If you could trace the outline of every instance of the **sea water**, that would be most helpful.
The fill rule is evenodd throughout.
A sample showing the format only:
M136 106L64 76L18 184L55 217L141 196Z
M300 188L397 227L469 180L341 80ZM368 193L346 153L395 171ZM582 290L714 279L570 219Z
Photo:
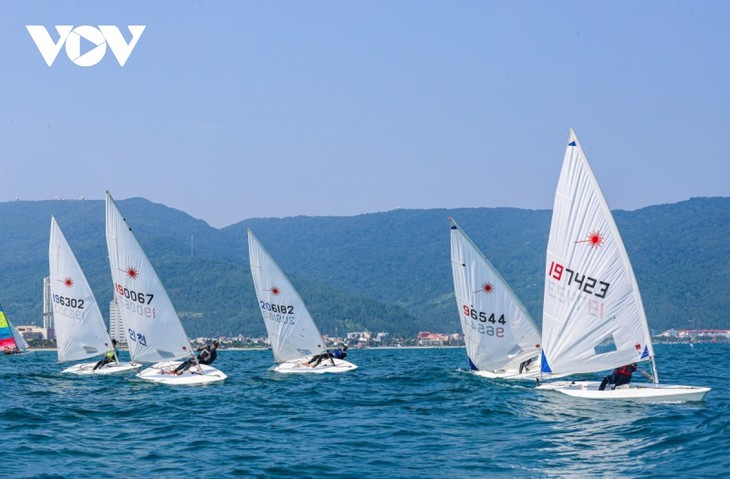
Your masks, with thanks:
M285 375L271 372L271 351L221 351L215 365L230 377L223 384L204 387L172 387L117 377L84 377L61 374L54 351L40 351L18 356L0 357L0 438L2 442L1 477L76 478L120 477L401 478L555 477L730 477L730 395L729 344L680 345L655 345L662 382L713 387L703 402L651 404L635 402L597 402L534 389L533 383L489 380L468 373L464 349L413 349L349 350L348 358L360 367L354 372L331 375Z

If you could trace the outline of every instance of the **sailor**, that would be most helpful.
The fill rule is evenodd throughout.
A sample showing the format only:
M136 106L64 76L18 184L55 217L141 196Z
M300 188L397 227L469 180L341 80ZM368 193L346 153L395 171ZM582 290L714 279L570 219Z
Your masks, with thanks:
M313 356L310 360L304 364L311 367L316 367L325 359L335 358L336 359L344 359L347 355L346 351L348 348L348 344L342 344L341 347L332 351L326 351L318 355Z
M202 348L196 349L199 353L197 357L197 363L207 365L209 365L213 363L217 357L217 349L219 344L219 340L214 340L211 345L206 346ZM196 363L195 359L191 358L179 365L176 369L171 372L171 374L181 375L185 371L192 367Z
M599 386L599 390L604 391L608 383L613 384L612 390L621 385L629 384L632 378L632 373L637 371L649 379L652 380L651 376L643 371L639 370L635 361L634 363L616 368L613 373L603 378L601 385Z
M116 339L112 339L112 347L99 362L98 361L92 370L96 370L102 367L107 364L118 361L118 351L116 347L117 343Z
M537 359L537 355L532 357L520 363L519 370L519 374L522 374L523 370L528 373L530 370L529 366ZM540 344L535 345L538 350L540 349Z

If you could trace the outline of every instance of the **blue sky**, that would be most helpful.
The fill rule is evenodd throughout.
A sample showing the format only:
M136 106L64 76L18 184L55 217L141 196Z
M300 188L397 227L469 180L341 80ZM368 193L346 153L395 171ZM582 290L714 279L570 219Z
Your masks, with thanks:
M402 208L496 207L551 208L569 128L575 128L611 208L632 209L699 196L730 196L730 157L727 146L730 119L730 2L650 1L584 2L310 1L256 2L234 1L27 1L0 1L0 162L3 166L0 201L76 198L102 199L107 188L118 199L139 196L180 209L219 228L250 217L309 215L351 215ZM61 51L52 67L47 67L24 25L44 25L57 41L54 25L118 25L130 40L126 25L147 26L124 68L109 53L94 67L78 67Z

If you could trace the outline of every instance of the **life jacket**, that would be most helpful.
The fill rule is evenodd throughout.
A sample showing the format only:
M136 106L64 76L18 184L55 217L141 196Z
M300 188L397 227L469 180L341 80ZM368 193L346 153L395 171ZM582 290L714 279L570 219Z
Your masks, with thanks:
M207 365L209 365L216 359L217 355L216 351L207 346L201 350L197 358L200 363Z
M117 358L116 349L111 349L113 350L108 351L105 355L107 358L113 361Z
M614 375L627 376L631 377L634 370L636 369L630 365L626 365L628 366L623 366L618 368L614 370Z
M335 358L339 359L343 359L346 357L347 353L344 351L340 349L335 349L337 350L332 351L332 356Z

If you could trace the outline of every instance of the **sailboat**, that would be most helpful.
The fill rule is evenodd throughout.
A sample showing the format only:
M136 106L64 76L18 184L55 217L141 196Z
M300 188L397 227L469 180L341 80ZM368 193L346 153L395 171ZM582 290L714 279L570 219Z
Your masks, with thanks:
M249 228L248 238L250 265L257 297L277 366L273 370L282 373L340 373L355 370L357 366L343 359L330 358L322 361L317 367L310 367L305 363L315 355L326 352L325 342L300 296L286 276Z
M56 220L52 216L49 249L50 287L57 345L58 363L82 360L101 355L112 349L112 343L106 329L104 321L92 291L73 253ZM99 374L106 375L127 374L139 371L142 365L134 363L121 363L117 360L93 370L97 362L75 364L62 372L83 375Z
M172 385L203 385L223 381L228 377L214 367L197 363L192 347L164 287L108 191L106 197L106 236L115 298L127 333L127 340L132 361L155 364L137 374L138 378L153 382ZM192 359L196 364L180 375L173 374L174 369L181 364L180 359Z
M25 353L28 349L28 345L26 341L23 337L17 330L5 314L1 304L0 306L0 354L8 355L13 354Z
M543 383L538 389L558 391L570 396L594 399L635 399L655 401L700 401L710 388L660 384L649 330L637 282L617 227L575 133L571 131L556 192L547 251L542 334L541 371L545 374L573 374L605 371L625 365L644 362L650 365L652 382L625 385L600 391L598 381L562 381Z
M489 378L520 379L534 379L540 372L539 363L540 335L537 327L524 306L505 280L460 227L453 218L449 218L451 235L451 262L456 300L470 367L474 374Z

